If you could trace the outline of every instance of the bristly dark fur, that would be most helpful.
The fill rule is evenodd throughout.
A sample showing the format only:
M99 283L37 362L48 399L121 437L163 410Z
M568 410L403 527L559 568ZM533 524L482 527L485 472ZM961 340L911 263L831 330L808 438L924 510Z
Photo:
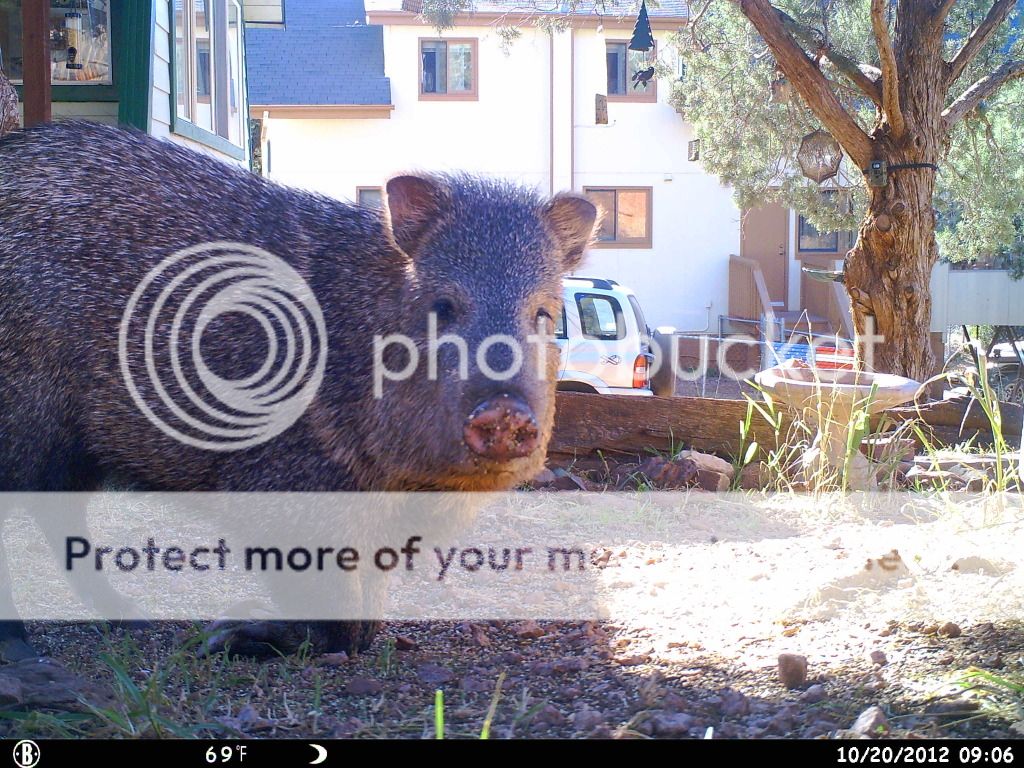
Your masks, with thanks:
M472 363L468 382L447 374L432 382L424 375L391 384L381 400L372 398L373 337L401 332L424 344L427 314L442 298L458 309L449 331L463 336L470 345L499 332L526 342L541 307L556 317L562 274L574 265L591 233L592 220L578 219L520 186L464 175L426 177L438 190L438 206L421 238L399 251L386 218L373 211L272 183L246 171L138 132L81 122L64 122L13 133L0 142L0 491L96 489L110 477L155 490L337 490L500 489L526 479L541 466L553 418L555 356L541 376L529 359L515 380L499 384L485 379ZM329 346L326 374L317 398L294 426L270 442L243 451L213 453L179 443L153 426L129 398L118 364L118 327L129 296L152 266L182 248L215 241L236 241L263 248L288 262L311 285L325 316ZM463 419L483 397L510 389L530 404L540 425L542 449L536 455L499 464L470 455L462 441ZM203 345L208 359L228 379L248 371L251 360L262 360L266 341L249 326L228 327Z

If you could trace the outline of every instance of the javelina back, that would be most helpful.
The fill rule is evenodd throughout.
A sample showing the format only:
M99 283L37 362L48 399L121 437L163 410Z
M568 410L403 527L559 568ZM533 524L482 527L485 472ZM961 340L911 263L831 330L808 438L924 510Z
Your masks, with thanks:
M481 360L472 353L489 337L499 333L531 350L527 337L560 312L561 276L578 263L592 235L597 210L584 198L566 193L547 200L521 187L467 176L400 176L388 182L383 214L280 185L140 133L71 121L14 133L0 141L0 490L90 490L113 478L143 489L175 491L366 490L495 490L524 481L541 467L552 423L557 355L523 354L517 374L497 381L489 372L507 370L513 356L507 345L493 344ZM184 395L209 383L193 371L175 380L170 364L175 353L173 314L159 313L159 291L174 292L173 273L158 271L170 256L192 247L231 251L233 242L275 255L308 285L322 313L325 334L322 379L295 422L272 438L246 447L213 445L209 435L235 435L236 423L251 424L235 405L209 413ZM243 305L196 330L203 320L185 318L185 332L195 330L203 361L222 381L259 380L261 360L293 365L260 324ZM464 370L455 344L442 346L433 377L425 355L406 380L381 379L378 367L401 370L412 348L378 341L393 334L410 338L414 349L425 351L433 313L438 333L459 335L470 349ZM372 627L335 624L314 626L311 637L319 650L351 649L369 643ZM249 636L288 651L302 636L261 627ZM24 629L12 622L4 626L8 655L17 655ZM147 284L127 329L122 324L140 286ZM264 280L254 304L280 287ZM8 590L0 584L0 597L10 609ZM171 382L161 394L154 381Z

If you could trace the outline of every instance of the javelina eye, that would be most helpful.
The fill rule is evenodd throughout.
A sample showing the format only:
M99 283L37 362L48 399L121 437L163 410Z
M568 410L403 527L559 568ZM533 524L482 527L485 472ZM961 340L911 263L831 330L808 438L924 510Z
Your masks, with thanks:
M536 318L536 324L538 329L542 332L548 332L554 327L554 321L550 313L546 310L542 308L537 311Z
M451 324L455 319L457 314L457 309L455 304L451 299L445 298L440 298L435 300L431 308L431 313L435 315L437 319L438 326L441 327Z

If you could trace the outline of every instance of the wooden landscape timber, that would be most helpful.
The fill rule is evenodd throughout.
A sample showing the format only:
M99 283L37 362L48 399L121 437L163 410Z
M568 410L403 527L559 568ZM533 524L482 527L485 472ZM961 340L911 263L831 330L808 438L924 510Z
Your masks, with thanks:
M556 417L548 452L555 456L586 457L600 452L605 454L643 456L652 452L667 453L686 448L727 456L736 455L740 441L740 425L747 413L747 401L689 397L635 397L559 392L556 398ZM991 427L979 404L963 398L890 409L875 421L877 426L888 432L900 424L918 419L927 427L926 431L941 445L957 444L973 437L977 445L992 443ZM1003 403L1001 407L1004 436L1011 445L1018 446L1021 438L1022 406ZM774 446L773 430L764 418L755 412L751 425L753 437L763 446ZM785 415L780 433L784 439L791 425L791 419Z

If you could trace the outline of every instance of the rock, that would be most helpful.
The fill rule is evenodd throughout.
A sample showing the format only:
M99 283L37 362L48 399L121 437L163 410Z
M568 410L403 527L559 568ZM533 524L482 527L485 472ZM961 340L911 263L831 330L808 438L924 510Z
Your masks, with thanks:
M941 636L952 638L956 638L961 636L962 632L960 626L952 622L947 622L938 627L937 632Z
M252 705L245 705L240 709L236 718L240 726L246 730L266 730L272 728L276 725L276 721L262 717L258 713Z
M783 653L778 656L778 674L780 682L787 688L792 689L801 687L806 681L808 664L805 656L788 653Z
M492 644L490 638L487 633L486 628L478 624L471 624L470 627L471 636L474 644L480 647L488 647Z
M751 462L742 468L740 472L739 484L739 488L745 490L761 490L767 487L770 482L770 475L768 467L762 462Z
M362 676L355 676L350 679L346 685L345 690L346 694L358 696L376 694L381 692L383 688L383 683L379 680Z
M410 651L418 649L418 643L413 639L404 635L395 636L395 649L399 651Z
M725 475L730 482L735 476L735 467L728 461L712 454L703 453L693 450L681 452L677 458L683 458L688 459L694 462L698 469L703 469L719 473Z
M534 488L543 487L549 485L555 481L557 477L555 473L550 468L543 468L540 472L529 481L528 485Z
M826 698L826 692L824 686L820 684L815 684L808 687L800 696L800 700L806 703L812 704L819 703Z
M14 705L19 705L23 702L24 696L22 686L20 682L17 678L11 676L0 674L0 707L8 707Z
M323 666L341 666L348 663L350 659L347 653L341 650L340 652L324 654L317 658L317 663Z
M860 714L852 727L853 732L866 736L873 737L887 733L890 729L887 718L883 710L878 706L872 706L865 710Z
M527 620L518 625L515 630L516 636L521 639L537 639L544 636L548 633L533 620Z
M564 725L567 721L566 716L558 709L554 705L548 704L536 712L532 720L533 723L539 723L550 726L559 726Z
M454 678L453 672L437 664L428 662L418 665L416 671L417 677L423 682L432 685L438 685L449 682Z
M748 715L751 710L751 706L749 698L742 693L730 688L725 688L719 694L719 698L720 702L719 707L721 713L727 717L740 717Z
M627 667L643 665L650 661L649 655L645 654L632 654L632 655L616 659L617 663L621 666Z
M951 471L922 469L921 466L916 465L906 473L906 481L911 487L918 486L936 488L944 488L951 491L962 490L966 487L966 483L962 477Z
M693 716L683 713L672 713L660 711L654 711L648 720L653 735L671 737L682 737L687 736L694 723Z
M573 715L572 724L576 731L587 733L606 723L606 716L600 711L589 709L585 709L577 712Z
M955 660L953 654L946 654L936 660L936 663L942 666L948 666L952 665Z
M0 666L0 690L5 692L6 706L18 706L30 709L54 709L70 711L87 711L85 702L101 707L109 706L113 700L112 692L108 687L79 677L54 661L44 658L32 658Z
M471 676L467 675L460 680L459 687L462 690L471 693L476 693L493 690L494 684L490 681L483 678Z
M663 490L680 489L689 487L696 481L698 473L698 467L692 460L683 458L672 459L656 456L645 460L637 469L637 473L647 480L652 487Z
M729 490L730 486L730 481L729 477L722 473L706 469L698 468L696 485L704 490L714 492L724 492Z
M881 666L886 665L888 661L885 653L880 650L874 650L869 653L869 658L872 663Z

